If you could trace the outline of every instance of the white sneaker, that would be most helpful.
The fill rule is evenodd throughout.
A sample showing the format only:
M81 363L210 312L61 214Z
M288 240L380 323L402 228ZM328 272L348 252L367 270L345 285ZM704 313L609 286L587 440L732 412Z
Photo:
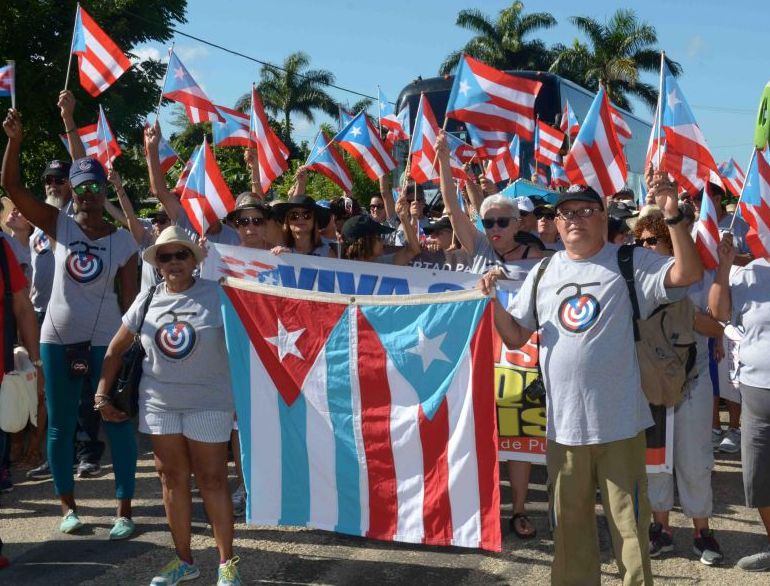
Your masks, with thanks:
M712 447L715 452L719 451L720 447L724 434L723 430L717 429L712 428Z
M718 449L722 452L732 454L740 452L741 439L740 430L731 428L726 431Z
M233 516L238 517L245 515L246 503L246 493L244 484L240 484L234 492L233 492L232 496Z

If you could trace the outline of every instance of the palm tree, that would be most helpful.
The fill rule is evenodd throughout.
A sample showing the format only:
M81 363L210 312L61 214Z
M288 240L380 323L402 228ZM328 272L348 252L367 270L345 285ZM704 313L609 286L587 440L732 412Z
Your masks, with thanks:
M335 76L330 71L309 69L310 58L305 52L295 52L286 57L281 66L263 65L260 74L260 81L257 87L267 112L280 119L281 126L281 138L288 143L291 139L291 114L299 115L311 123L315 122L314 111L320 110L333 117L337 117L337 104L325 89L335 82ZM250 106L250 93L241 97L236 104L236 109L247 110Z
M660 65L660 51L657 47L658 40L655 28L647 23L639 21L634 11L629 9L618 9L607 22L601 23L590 17L573 17L569 19L587 38L587 44L575 39L571 46L554 45L555 59L549 70L597 92L600 82L604 85L611 101L625 109L632 111L630 99L633 95L640 99L653 110L657 102L657 87L640 80L640 72L658 72ZM679 64L666 58L668 65L674 75L679 75L683 69Z
M477 34L462 49L449 54L441 65L439 72L443 75L452 73L464 53L498 69L513 69L546 70L550 62L549 53L544 43L538 39L527 40L526 37L537 30L551 28L558 23L550 13L544 12L523 14L525 4L517 0L511 6L500 11L496 20L477 9L460 10L455 24Z

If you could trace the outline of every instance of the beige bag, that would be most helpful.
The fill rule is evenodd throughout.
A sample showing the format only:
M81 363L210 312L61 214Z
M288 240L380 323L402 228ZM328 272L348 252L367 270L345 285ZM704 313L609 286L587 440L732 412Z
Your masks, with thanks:
M37 386L37 371L31 362L25 349L18 346L14 351L14 371L5 374L0 387L0 429L8 433L13 433L23 430L26 426L28 421L32 421L33 425L37 426L37 411L38 407Z

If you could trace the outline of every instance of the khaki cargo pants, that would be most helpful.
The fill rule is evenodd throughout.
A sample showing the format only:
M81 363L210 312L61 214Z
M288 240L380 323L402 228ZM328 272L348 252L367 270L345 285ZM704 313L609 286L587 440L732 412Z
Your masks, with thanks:
M551 521L554 527L554 545L555 549L551 583L560 586L584 586L599 585L601 577L598 536L595 514L596 486L600 489L602 503L609 526L616 559L624 586L653 584L649 555L648 532L651 513L647 490L647 477L645 467L646 434L642 433L633 438L602 444L583 446L566 446L549 441L547 447L547 461L551 515Z

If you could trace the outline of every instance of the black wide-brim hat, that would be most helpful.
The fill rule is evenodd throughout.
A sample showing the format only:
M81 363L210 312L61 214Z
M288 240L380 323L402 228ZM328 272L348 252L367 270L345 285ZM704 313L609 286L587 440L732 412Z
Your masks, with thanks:
M286 214L293 208L300 208L309 210L315 213L319 229L328 225L331 215L329 210L317 204L313 198L307 195L295 195L285 202L281 202L274 204L271 208L272 212L280 223L284 222Z

